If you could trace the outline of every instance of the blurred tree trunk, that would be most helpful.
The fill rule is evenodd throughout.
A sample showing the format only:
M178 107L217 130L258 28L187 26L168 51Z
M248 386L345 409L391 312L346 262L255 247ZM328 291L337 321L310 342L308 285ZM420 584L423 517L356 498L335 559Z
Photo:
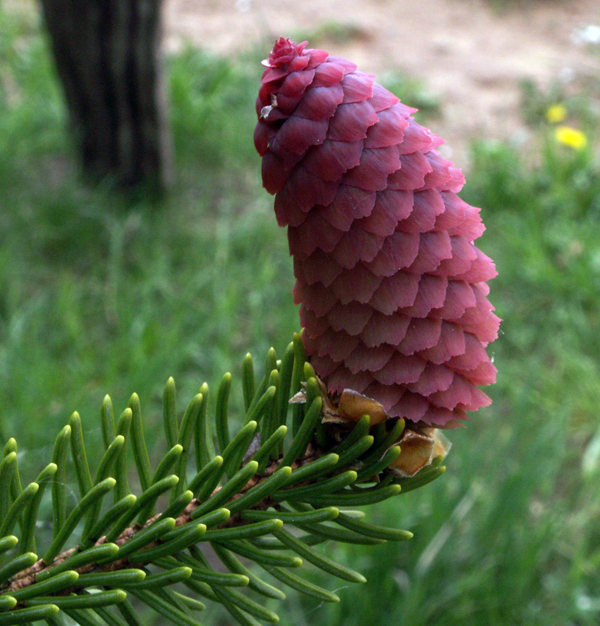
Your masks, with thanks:
M81 155L84 172L95 180L108 178L125 188L147 186L160 190L168 186L172 177L172 148L166 112L167 99L160 54L161 12L162 0L41 0L59 75L63 85L72 126Z

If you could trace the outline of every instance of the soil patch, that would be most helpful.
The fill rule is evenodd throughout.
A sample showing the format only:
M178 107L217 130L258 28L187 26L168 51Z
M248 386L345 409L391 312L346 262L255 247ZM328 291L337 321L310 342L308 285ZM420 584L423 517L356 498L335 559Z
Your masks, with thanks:
M314 45L356 62L363 71L377 73L396 68L423 81L443 102L443 117L430 125L447 140L446 154L462 162L467 143L474 137L503 138L526 141L528 134L519 110L520 80L530 78L544 86L558 80L571 81L580 76L600 76L600 56L575 41L574 33L589 24L600 24L600 6L597 0L545 1L524 0L508 10L499 11L490 0L334 0L327 2L306 0L166 0L166 49L177 49L185 40L222 54L231 54L259 41L269 41L264 54L275 37L322 31L329 34L329 41L317 40Z

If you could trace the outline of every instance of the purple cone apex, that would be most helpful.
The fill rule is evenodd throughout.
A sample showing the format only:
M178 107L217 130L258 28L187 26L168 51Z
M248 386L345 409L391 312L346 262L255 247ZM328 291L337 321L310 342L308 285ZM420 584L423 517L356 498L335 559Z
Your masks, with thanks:
M263 185L275 198L275 210L279 225L287 227L296 280L294 297L300 308L304 344L313 367L333 395L349 388L381 402L389 415L441 428L453 428L471 412L489 404L491 399L476 386L495 383L496 371L484 348L497 337L500 322L487 298L487 282L497 274L493 262L472 243L485 231L478 210L456 196L465 182L461 172L437 153L442 140L412 119L414 111L350 62L281 37L266 61L256 106L259 119L255 131L255 145L262 158Z

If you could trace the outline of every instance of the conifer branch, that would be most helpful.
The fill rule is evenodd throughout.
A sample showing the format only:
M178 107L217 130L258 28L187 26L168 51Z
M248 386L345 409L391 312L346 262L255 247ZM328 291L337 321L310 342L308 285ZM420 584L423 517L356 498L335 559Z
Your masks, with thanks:
M23 589L44 579L44 574L51 574L61 565L78 553L78 548L74 547L63 552L56 556L50 564L46 563L43 558L39 559L31 566L18 572L10 579L10 583L2 592L8 594ZM227 520L214 527L222 529L242 526L249 523L248 511L264 511L271 507L279 510L282 504L275 501L268 495L249 509L245 509L228 516ZM120 547L135 537L141 531L151 526L165 514L161 513L153 516L143 526L133 525L125 529L113 543L106 544L106 535L94 542L93 547L115 545ZM79 575L94 572L99 573L107 571L112 572L132 567L130 559L126 557L104 565L93 561L74 569ZM273 460L260 476L255 476L237 493L233 495L230 502L236 502L251 489L265 483L278 469L279 460ZM197 498L193 498L182 514L175 519L174 528L183 527L194 521L194 513L201 504ZM311 446L302 459L293 463L293 470L317 459L319 454ZM148 549L161 544L159 539L145 545ZM153 563L141 561L136 563L135 567L141 567ZM217 487L211 496L216 495L223 488Z
M371 429L366 415L356 423L338 417L333 424L326 421L330 400L304 359L302 343L297 335L279 362L271 348L262 379L256 385L253 360L248 354L244 361L242 383L246 412L238 433L233 432L228 410L231 376L226 374L218 392L214 420L210 416L206 383L178 419L175 382L168 380L163 399L163 422L168 450L153 470L146 449L141 405L136 393L116 423L110 397L102 402L101 417L104 453L95 471L88 465L82 420L76 412L58 435L50 463L32 483L21 485L14 439L5 446L0 464L1 515L0 549L0 624L17 624L40 619L54 626L61 623L60 612L83 626L105 623L139 623L127 595L149 606L175 624L199 624L191 614L205 606L195 598L170 588L181 583L190 592L222 605L241 624L278 621L277 615L233 587L246 587L265 597L282 599L285 594L240 561L239 556L250 561L284 585L321 600L338 601L339 597L289 571L307 561L331 575L353 582L364 582L364 576L330 560L312 547L330 539L366 545L410 539L410 532L374 526L359 519L362 513L339 507L370 505L429 482L443 472L439 458L412 478L402 478L390 467L399 454L398 438L406 434L397 419ZM43 542L36 536L38 511L47 486L52 503L53 539L41 558L33 551ZM64 481L73 467L80 498L71 510L67 508ZM214 570L201 548L209 543L229 574ZM127 473L127 449L133 452L135 473ZM159 497L168 496L168 503L160 513L155 511ZM294 400L291 433L287 424L291 396ZM131 493L130 484L140 484L140 496ZM189 466L194 466L196 474L188 481Z

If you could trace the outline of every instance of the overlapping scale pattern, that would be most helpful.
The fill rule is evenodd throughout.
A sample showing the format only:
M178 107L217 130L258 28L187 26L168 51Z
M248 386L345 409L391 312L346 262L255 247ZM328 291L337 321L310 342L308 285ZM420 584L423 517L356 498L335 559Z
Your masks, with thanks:
M464 183L463 174L435 150L443 141L413 120L413 110L348 61L282 38L277 41L267 61L257 102L256 148L262 157L263 186L275 196L275 210L279 225L287 227L296 280L293 297L300 307L304 343L314 369L334 395L350 388L379 401L391 416L439 427L455 427L470 412L489 404L490 400L477 386L495 383L496 371L484 348L497 337L500 320L489 302L486 282L497 274L493 262L472 243L485 231L478 210L457 196Z

